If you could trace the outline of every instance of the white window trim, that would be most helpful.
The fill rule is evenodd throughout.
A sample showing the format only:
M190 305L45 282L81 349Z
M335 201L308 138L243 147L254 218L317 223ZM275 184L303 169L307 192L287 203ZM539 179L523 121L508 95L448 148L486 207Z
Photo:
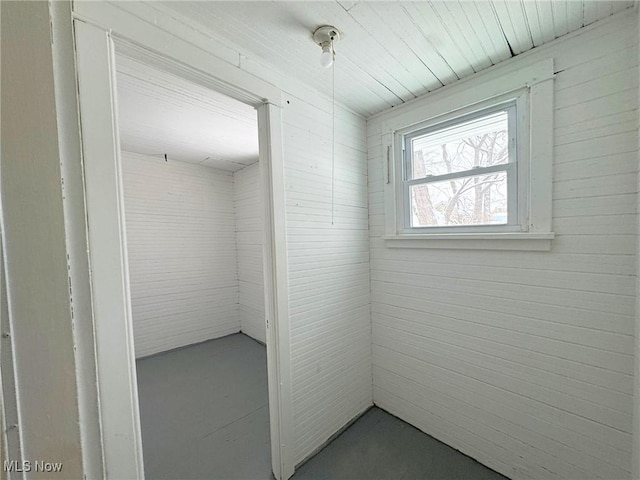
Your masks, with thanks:
M513 231L522 231L521 225L513 223L513 218L526 219L526 210L522 208L526 196L522 190L527 188L528 178L528 173L526 169L528 165L528 149L522 148L521 143L526 142L528 127L527 118L518 119L510 118L510 129L515 127L518 140L515 154L518 161L502 165L507 173L512 181L518 182L517 197L509 197L509 210L512 212L509 223L504 225L487 225L443 226L421 227L409 227L411 212L407 180L405 180L410 154L402 151L406 146L406 137L415 132L447 123L452 119L454 126L456 120L479 112L484 113L502 105L513 103L518 116L527 111L528 88L520 91L474 105L396 132L394 134L394 158L399 160L395 162L395 177L398 181L396 192L396 204L403 209L396 218L397 224L397 232L401 234L420 235L474 233L491 233Z
M496 67L420 98L394 111L382 124L382 154L386 175L385 196L385 242L387 247L398 248L496 249L513 250L549 250L554 235L551 229L553 134L553 59L548 59L520 69ZM406 208L402 180L402 138L406 133L420 129L426 125L444 121L503 102L516 98L518 105L519 140L518 145L518 215L520 225L516 232L506 227L502 229L484 225L470 228L430 228L429 233L416 229L406 230L403 215Z

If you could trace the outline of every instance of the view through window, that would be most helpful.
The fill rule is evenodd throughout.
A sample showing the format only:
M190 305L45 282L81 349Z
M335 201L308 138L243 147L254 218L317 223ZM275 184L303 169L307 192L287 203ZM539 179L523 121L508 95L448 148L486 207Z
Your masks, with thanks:
M515 177L515 128L510 127L515 117L515 105L511 104L498 109L493 109L424 129L405 136L405 157L408 161L405 167L405 193L408 209L407 226L411 228L482 225L503 225L514 222L516 212L514 207L517 185Z

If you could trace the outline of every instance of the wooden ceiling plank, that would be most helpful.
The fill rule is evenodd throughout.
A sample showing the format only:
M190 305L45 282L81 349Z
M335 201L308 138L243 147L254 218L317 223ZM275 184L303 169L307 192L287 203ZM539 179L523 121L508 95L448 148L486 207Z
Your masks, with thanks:
M427 2L415 1L413 2L407 2L402 4L408 14L412 17L413 21L418 27L421 33L433 47L435 52L444 59L459 78L463 78L475 72L470 61L458 47L450 36L449 32L444 28L433 8Z
M187 13L189 20L197 22L212 38L220 41L216 31L225 31L225 41L229 41L241 48L245 63L252 63L260 68L277 68L282 72L289 74L326 95L331 96L331 83L317 60L320 51L311 38L312 30L318 25L328 23L324 17L312 9L313 4L298 5L294 3L290 4L289 16L296 19L297 29L295 34L286 30L280 30L277 35L273 33L273 24L282 22L280 11L262 2L246 5L242 2L227 3L217 2L184 2L170 6L178 9L179 14ZM336 98L338 102L364 114L370 113L365 105L381 104L390 107L399 103L399 98L371 76L362 76L360 67L352 62L338 50L338 54L341 61L336 77L336 83L342 87L336 90ZM257 14L261 19L270 21L253 22L250 20ZM308 43L301 37L301 33L308 31ZM359 85L349 80L354 78L360 78ZM300 57L310 61L299 62Z
M371 32L366 29L336 2L314 2L314 9L324 18L330 19L330 22L344 33L339 45L340 53L356 65L364 72L373 78L397 97L400 102L394 102L397 104L412 99L416 96L403 81L396 76L396 72L401 71L402 67L396 58L392 55L381 55L381 51L378 47L378 43Z
M612 13L614 14L629 8L633 7L636 3L633 1L616 1L612 2Z
M524 9L524 2L527 0L513 1L503 0L508 11L509 16L517 38L518 50L516 53L521 53L530 49L533 48L533 41L529 25L527 21Z
M597 2L592 0L583 0L582 5L583 3L583 26L586 26L596 21L597 19Z
M262 24L262 29L258 32L261 37L269 36L277 40L277 49L289 56L289 46L304 44L305 48L304 57L309 61L300 62L300 52L290 56L296 61L284 71L296 77L302 82L310 85L328 96L332 96L330 76L331 69L323 69L319 64L319 49L312 40L312 31L318 26L326 24L333 24L344 32L344 28L333 20L334 16L326 13L318 12L313 3L300 4L291 2L288 6L288 15L298 26L295 32L288 35L284 38L269 33L270 24ZM371 75L362 75L362 62L353 61L354 56L348 52L354 49L350 43L341 42L336 45L336 99L356 111L362 111L362 105L371 104L373 99L377 103L383 102L389 107L399 104L399 97L392 92ZM272 12L279 18L283 16L279 10L267 8L270 6L262 1L253 6L265 9ZM245 12L240 17L246 22L248 18L250 24L257 24L250 21L251 17L250 12ZM337 12L344 9L336 3ZM360 83L352 82L354 78L360 78ZM261 19L266 16L261 9L260 13ZM308 42L304 42L304 34L308 35ZM267 56L264 61L270 61ZM369 98L373 95L374 99Z
M556 38L567 34L569 30L568 31L567 12L567 0L555 0L551 2L554 21L555 33Z
M431 71L440 84L440 86L448 84L458 79L457 75L443 57L438 54L433 46L426 37L422 35L420 27L414 23L414 19L402 3L396 3L380 2L369 6L385 23L387 28L402 41L405 49L411 50L425 68Z
M214 152L219 157L226 158L225 162L235 162L246 159L257 158L258 153L257 116L253 108L240 102L161 70L145 65L119 55L116 60L120 136L123 150L152 155L168 155L173 159L196 164ZM226 163L215 166L219 168L228 168Z
M583 19L583 1L566 1L566 7L568 33L574 31L582 27Z
M287 85L303 96L305 85L331 97L331 71L319 70L319 50L311 39L311 32L321 24L333 24L345 33L337 47L336 78L336 101L366 116L399 104L427 91L452 82L533 47L633 5L630 1L608 2L564 0L456 0L438 1L364 2L356 0L294 2L169 2L159 10L176 12L171 18L184 23L211 41L211 50L220 48L221 56L233 63L237 54L239 67L279 85ZM162 23L161 28L172 28Z
M609 1L598 1L594 3L596 3L597 15L596 13L597 19L603 19L613 14L613 6L615 2Z
M469 59L475 71L480 71L492 65L491 59L481 43L475 32L473 27L469 23L465 14L454 0L449 2L431 2L432 7L437 13L451 37L457 44L460 50L464 51Z
M336 61L335 65L336 87L335 95L338 102L365 116L396 105L402 101L397 96L370 74L364 74L360 62L352 60L353 55L349 55L349 51L355 49L350 42L340 42L336 47ZM307 84L328 96L332 96L330 76L331 69L322 69L319 65L319 49L313 42L311 38L311 32L320 25L339 23L334 21L333 16L329 14L318 12L311 2L303 3L292 2L287 4L289 17L293 18L296 23L309 32L309 52L306 57L310 59L305 70L294 67L285 71L303 83ZM296 36L290 38L283 44L288 46L282 49L283 41L279 48L286 52L289 44L301 43L300 31ZM335 25L338 29L345 30L341 25ZM358 82L354 82L354 78L358 78ZM263 5L265 2L257 2Z
M553 11L551 4L553 0L536 0L535 4L539 21L539 25L542 37L542 43L546 43L551 41L556 38Z
M160 101L167 104L171 104L177 107L189 107L196 111L215 112L247 125L257 125L256 113L254 108L217 92L193 83L163 71L139 63L122 56L118 56L116 67L118 74L118 87L125 87L130 91L134 91L143 96L161 95Z
M403 12L398 4L392 4L386 12L388 16L383 16L377 11L379 6L361 2L352 7L348 12L357 22L371 32L375 32L374 37L378 45L377 49L384 52L391 57L395 57L401 67L396 73L410 89L415 94L420 94L443 85L442 83L407 43L394 30L390 24L396 24L391 19L401 17Z
M529 1L524 1L523 5L525 17L528 24L531 35L534 47L544 44L543 32L540 21L539 13L535 2Z
M522 52L525 48L520 45L520 38L514 27L514 23L512 21L510 12L503 0L493 0L491 4L500 25L504 37L511 51L514 55Z
M477 2L459 1L459 4L466 16L468 21L472 26L476 23L480 23L476 28L476 33L484 43L486 49L490 52L489 56L494 65L511 57L509 46L503 34L497 17L489 2L485 1Z

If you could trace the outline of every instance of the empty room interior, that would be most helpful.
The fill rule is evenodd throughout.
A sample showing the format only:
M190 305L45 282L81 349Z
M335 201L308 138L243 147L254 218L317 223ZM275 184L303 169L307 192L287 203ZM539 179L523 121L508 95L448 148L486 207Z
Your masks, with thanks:
M207 479L433 479L640 480L639 99L639 10L638 1L508 0L375 2L330 0L301 2L41 2L0 1L2 28L2 223L0 275L0 458L4 478Z
M146 477L153 478L258 478L270 475L270 452L267 400L265 299L262 270L262 222L263 210L258 153L258 126L255 108L125 56L116 56L119 131L124 192L124 204L138 390Z

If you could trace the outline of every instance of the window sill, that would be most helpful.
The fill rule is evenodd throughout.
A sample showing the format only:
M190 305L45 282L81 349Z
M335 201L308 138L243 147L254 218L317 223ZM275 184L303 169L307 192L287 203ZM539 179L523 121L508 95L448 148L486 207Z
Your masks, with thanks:
M455 249L496 250L547 251L551 249L551 241L555 236L554 232L543 233L509 232L507 233L472 233L420 234L386 235L382 237L385 241L385 246L389 248L422 248Z

